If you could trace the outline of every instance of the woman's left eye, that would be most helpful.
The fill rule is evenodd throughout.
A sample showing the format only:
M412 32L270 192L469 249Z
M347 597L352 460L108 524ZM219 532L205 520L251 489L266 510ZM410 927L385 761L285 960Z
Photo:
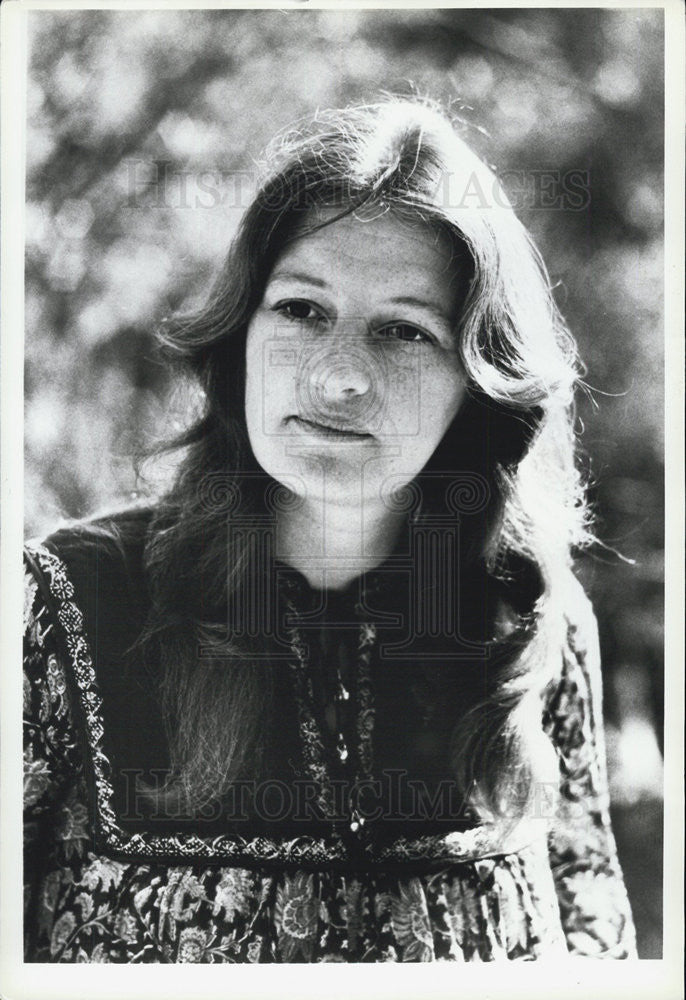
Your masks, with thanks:
M403 341L404 342L422 342L433 343L434 339L430 335L420 328L408 323L394 323L380 329L377 333L382 339Z

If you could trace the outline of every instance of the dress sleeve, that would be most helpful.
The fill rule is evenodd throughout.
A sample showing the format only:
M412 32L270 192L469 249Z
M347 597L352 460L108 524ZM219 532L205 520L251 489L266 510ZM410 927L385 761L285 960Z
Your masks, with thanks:
M564 653L562 676L554 686L545 708L545 728L556 749L560 764L560 793L549 840L551 866L555 882L562 923L570 953L577 956L620 959L636 957L633 922L610 822L602 710L602 685L596 620L589 602L579 585L574 597L574 619L569 626L567 647Z
M60 657L55 625L34 573L27 566L24 578L23 722L24 812L24 870L25 904L29 908L34 887L39 878L51 845L50 829L57 829L56 816L82 772L80 746L73 727L64 667Z

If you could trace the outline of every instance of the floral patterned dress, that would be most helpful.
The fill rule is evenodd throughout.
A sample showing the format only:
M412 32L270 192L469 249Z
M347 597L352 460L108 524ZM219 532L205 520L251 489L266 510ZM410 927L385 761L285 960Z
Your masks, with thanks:
M414 837L400 836L358 848L335 828L320 835L285 838L185 831L161 835L146 829L127 830L120 820L112 784L113 762L108 759L105 716L90 641L67 567L54 552L39 546L29 548L24 610L25 958L33 962L284 962L485 961L571 954L622 959L635 955L632 921L609 823L600 715L600 675L592 624L571 626L559 674L542 708L542 724L561 758L560 804L555 816L519 824L504 838L484 825ZM327 778L314 714L308 710L306 658L294 632L292 669L305 768L325 787ZM368 749L374 706L367 670L375 654L375 629L363 623L359 640L360 682L355 689L361 742Z

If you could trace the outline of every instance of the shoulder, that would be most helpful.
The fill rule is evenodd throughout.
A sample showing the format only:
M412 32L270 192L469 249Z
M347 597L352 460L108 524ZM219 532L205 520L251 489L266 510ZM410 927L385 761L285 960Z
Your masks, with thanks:
M102 578L108 573L124 574L133 579L142 576L143 550L153 514L153 508L140 506L126 509L87 520L71 522L61 527L42 540L30 540L25 547L26 561L30 569L53 567L60 563L74 582L85 583L90 573Z
M544 700L544 717L547 729L568 760L584 757L602 739L603 691L597 621L592 604L582 585L570 572L562 587L559 597L562 603L562 647L557 659L557 669L546 690Z
M598 641L598 625L592 603L583 586L570 569L562 582L561 596L563 603L567 633L566 637L568 646L574 655L583 657L591 662L599 662Z
M74 589L60 560L40 545L28 544L25 551L23 620L23 725L24 795L27 847L40 832L31 826L57 799L65 785L81 773L81 737L75 721L73 689L70 683L72 663L82 659L81 613L74 603Z
M149 506L137 506L105 514L86 520L70 522L60 527L38 543L34 541L28 543L29 549L39 546L66 562L90 557L95 553L100 558L129 563L143 547L153 515L153 508Z
M602 691L601 661L597 619L590 599L578 579L570 572L564 586L564 616L566 631L563 644L562 671L561 679L564 684L573 685L579 697L587 703L589 716L594 716L594 722L599 722L601 715Z
M143 566L144 545L152 516L151 507L136 507L86 521L76 522L62 527L40 542L30 541L25 546L25 564L27 568L26 601L32 601L37 590L54 619L67 629L74 624L71 619L82 619L86 631L92 638L114 636L120 628L130 636L131 629L140 628L147 606L145 576Z
M27 598L42 635L49 638L68 687L86 759L126 760L126 747L134 742L131 730L152 741L154 701L152 678L137 648L150 612L143 562L144 545L152 511L136 508L108 516L63 527L38 544L28 543L24 552L30 570ZM43 656L41 661L49 667L52 661ZM46 669L37 662L36 669Z
M561 680L575 662L586 671L598 672L600 668L597 621L591 601L584 588L571 569L566 569L555 580L539 603L538 627L541 645L548 667L542 674L549 684Z

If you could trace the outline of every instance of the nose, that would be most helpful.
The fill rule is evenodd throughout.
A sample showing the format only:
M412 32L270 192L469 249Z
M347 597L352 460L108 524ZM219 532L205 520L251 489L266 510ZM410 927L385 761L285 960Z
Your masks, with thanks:
M332 356L312 373L313 377L313 386L317 392L323 399L332 403L350 400L363 396L370 391L371 383L371 374L362 358L345 357L340 353Z
M331 418L366 426L379 409L385 396L383 389L386 382L386 374L383 361L362 339L330 339L328 343L319 345L303 357L298 380L298 394L300 398L301 412L319 416L325 421Z
M301 373L308 385L308 391L326 405L358 403L373 390L379 380L378 363L366 340L364 326L350 321L344 323L340 321L327 339L322 341L304 357L304 368Z

